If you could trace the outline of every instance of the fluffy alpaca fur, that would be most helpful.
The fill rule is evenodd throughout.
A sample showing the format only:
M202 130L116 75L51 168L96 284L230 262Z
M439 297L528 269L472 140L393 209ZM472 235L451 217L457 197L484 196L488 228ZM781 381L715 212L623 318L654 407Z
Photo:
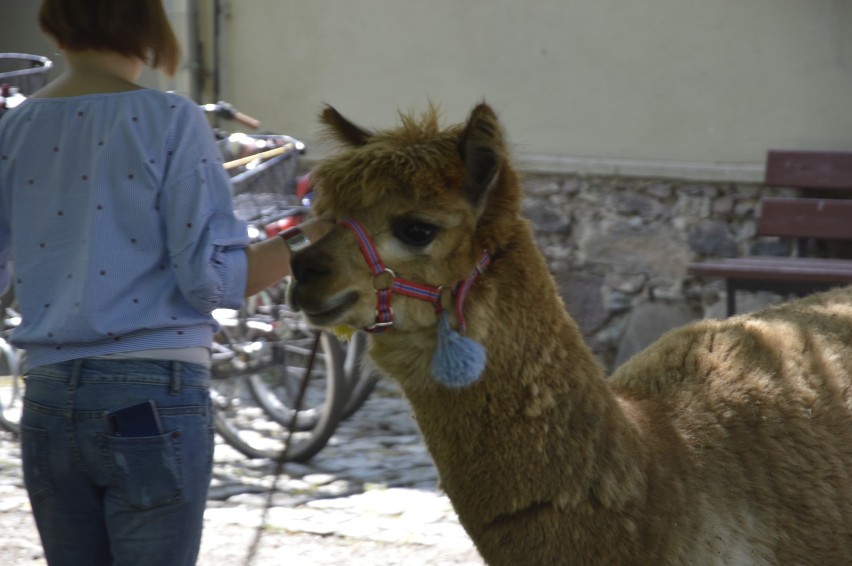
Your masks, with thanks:
M325 161L314 172L319 185L316 213L340 219L354 217L364 224L386 264L400 277L436 286L453 284L469 275L483 248L493 253L493 261L473 287L464 309L469 336L486 346L488 363L480 379L466 388L447 388L429 375L438 317L430 303L395 294L393 327L371 337L370 355L381 371L400 382L461 522L488 564L513 566L562 564L727 565L850 564L852 551L852 288L836 290L754 314L721 321L701 321L668 333L608 379L561 303L545 262L520 211L521 184L510 163L499 122L489 106L480 103L465 124L440 130L433 108L420 117L403 116L399 129L373 132L352 124L330 107L322 115L331 133L346 146L340 154ZM366 327L374 322L376 300L373 279L350 231L339 225L324 239L294 257L295 301L312 324Z

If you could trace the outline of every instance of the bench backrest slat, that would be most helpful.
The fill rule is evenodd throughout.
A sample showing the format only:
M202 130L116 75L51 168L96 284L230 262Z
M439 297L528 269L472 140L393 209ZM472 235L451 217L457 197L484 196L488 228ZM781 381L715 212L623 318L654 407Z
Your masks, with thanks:
M801 238L840 239L847 240L852 239L852 200L834 199L768 197L762 199L758 227L759 234L769 236L781 236Z
M852 152L848 151L769 150L767 157L767 162L765 172L765 184L772 186L779 186L797 188L844 190L852 191Z

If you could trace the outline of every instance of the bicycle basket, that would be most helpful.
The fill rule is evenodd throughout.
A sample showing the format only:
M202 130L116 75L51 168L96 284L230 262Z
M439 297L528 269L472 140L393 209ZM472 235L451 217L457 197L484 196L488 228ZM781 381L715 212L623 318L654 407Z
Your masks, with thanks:
M252 162L228 171L231 179L235 213L243 220L252 221L275 215L285 208L298 204L295 190L299 168L298 157L304 146L299 141L284 135L258 135L244 135L243 137L260 142L257 152L270 148L288 147L283 153L259 162ZM226 139L218 142L224 159L228 161L237 157L233 149L233 141Z
M5 84L18 88L21 94L28 95L43 87L47 82L47 75L53 65L51 59L41 56L17 53L0 53L0 85Z

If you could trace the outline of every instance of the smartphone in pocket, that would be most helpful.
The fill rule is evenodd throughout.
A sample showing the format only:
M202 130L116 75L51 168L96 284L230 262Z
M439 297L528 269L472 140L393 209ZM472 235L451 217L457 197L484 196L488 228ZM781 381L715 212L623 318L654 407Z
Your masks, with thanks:
M148 400L135 404L105 412L104 416L106 421L108 433L113 436L130 437L146 437L163 435L162 426L153 400Z

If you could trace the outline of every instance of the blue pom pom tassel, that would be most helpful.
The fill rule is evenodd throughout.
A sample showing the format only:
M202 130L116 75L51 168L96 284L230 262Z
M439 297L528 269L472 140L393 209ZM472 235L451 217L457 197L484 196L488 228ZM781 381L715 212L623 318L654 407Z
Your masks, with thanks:
M434 378L443 385L454 388L459 388L467 386L478 380L485 366L486 360L486 353L484 347L476 341L461 335L450 327L446 310L439 317L437 332L437 348L432 360L432 373Z

